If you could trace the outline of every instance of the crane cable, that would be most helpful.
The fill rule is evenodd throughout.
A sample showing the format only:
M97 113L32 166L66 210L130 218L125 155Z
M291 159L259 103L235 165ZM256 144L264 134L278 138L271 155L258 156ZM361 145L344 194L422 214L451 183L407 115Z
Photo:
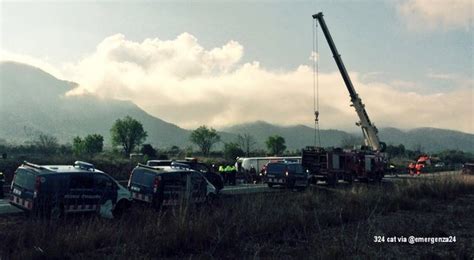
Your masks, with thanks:
M318 22L313 18L313 26L312 30L313 34L313 49L312 53L313 69L313 109L315 117L314 132L314 147L317 143L320 148L321 146L320 132L319 123L319 58L319 54L318 31Z

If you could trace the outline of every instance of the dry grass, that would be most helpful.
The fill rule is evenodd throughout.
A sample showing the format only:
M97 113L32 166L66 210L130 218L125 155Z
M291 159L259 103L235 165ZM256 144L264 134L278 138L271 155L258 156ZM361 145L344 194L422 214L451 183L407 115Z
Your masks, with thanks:
M348 188L328 191L317 187L304 193L288 192L252 195L222 199L217 205L194 208L180 207L159 212L141 207L134 207L125 218L113 221L89 216L68 217L55 224L48 221L22 218L0 223L0 249L4 258L31 258L45 256L52 258L101 258L105 256L115 258L153 258L160 257L183 258L241 258L266 257L291 258L352 258L383 257L386 252L369 241L373 235L401 233L416 229L419 233L429 227L437 235L444 233L439 230L446 227L435 218L426 222L426 226L420 228L419 222L415 228L403 218L413 219L416 214L435 214L439 208L448 207L458 198L462 198L474 192L474 176L464 176L457 175L442 178L406 181L392 185L354 185ZM459 250L468 255L472 252L472 244ZM468 217L460 207L452 211ZM387 216L392 218L387 222L379 221ZM392 217L403 213L404 217ZM396 225L398 220L404 225Z

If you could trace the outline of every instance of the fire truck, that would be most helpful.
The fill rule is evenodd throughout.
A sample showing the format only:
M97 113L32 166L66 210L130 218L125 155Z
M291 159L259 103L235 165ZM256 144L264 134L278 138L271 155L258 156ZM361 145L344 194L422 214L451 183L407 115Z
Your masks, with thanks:
M345 84L349 93L351 101L351 106L353 106L360 120L355 124L361 127L364 139L365 145L358 149L345 150L340 148L335 148L327 149L320 147L308 146L302 150L302 165L310 172L312 182L315 183L320 180L325 181L329 184L335 185L340 180L351 182L355 179L363 181L380 181L384 175L388 160L387 155L384 151L386 146L378 137L378 131L376 127L371 121L363 103L356 91L353 85L348 73L333 41L328 28L321 12L311 16L318 21L324 34ZM320 114L316 110L315 115Z

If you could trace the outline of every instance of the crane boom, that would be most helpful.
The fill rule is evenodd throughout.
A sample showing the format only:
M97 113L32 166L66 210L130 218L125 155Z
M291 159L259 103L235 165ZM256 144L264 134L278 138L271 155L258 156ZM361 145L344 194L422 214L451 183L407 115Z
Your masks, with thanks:
M380 142L378 135L377 136L378 131L374 124L371 122L364 105L361 99L357 93L348 74L340 55L337 50L328 28L324 20L322 12L312 15L313 19L317 19L325 36L339 70L347 88L349 92L352 104L356 111L360 120L357 124L361 127L364 137L365 144L375 151L383 151L385 147L384 148L384 143Z

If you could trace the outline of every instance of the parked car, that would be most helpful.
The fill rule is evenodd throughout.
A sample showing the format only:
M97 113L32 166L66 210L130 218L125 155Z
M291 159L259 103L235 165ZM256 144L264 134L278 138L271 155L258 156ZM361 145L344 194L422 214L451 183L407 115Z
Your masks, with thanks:
M288 162L271 162L266 165L265 173L264 178L264 183L267 183L268 187L272 187L275 185L281 185L289 188L306 189L309 185L309 177L307 172L305 171L300 163Z
M72 165L39 165L31 163L25 161L15 172L11 186L11 195L10 203L14 206L19 208L27 212L37 215L50 217L56 219L68 213L89 212L95 212L105 217L116 217L122 214L129 207L132 200L130 192L109 175L99 170L95 169L94 165L86 162L77 161Z
M175 206L184 203L196 204L197 203L202 203L214 198L217 194L216 189L200 172L187 168L173 166L153 167L140 164L132 170L128 184L128 188L132 194L132 198L136 201L146 203L155 208L159 208L162 206Z

